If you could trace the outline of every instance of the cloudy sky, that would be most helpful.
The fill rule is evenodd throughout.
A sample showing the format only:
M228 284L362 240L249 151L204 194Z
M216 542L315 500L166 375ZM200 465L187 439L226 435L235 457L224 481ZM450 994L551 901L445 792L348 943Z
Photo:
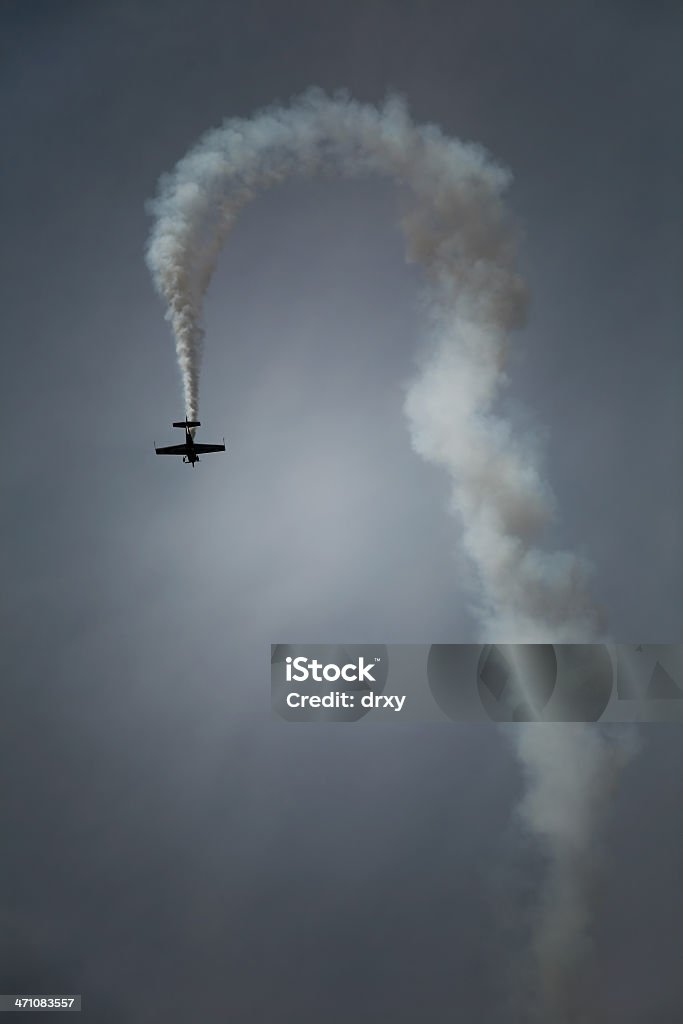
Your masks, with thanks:
M228 454L205 459L195 471L153 455L184 411L172 340L143 257L151 220L144 208L158 182L205 129L316 85L379 103L390 89L405 95L413 118L483 145L514 174L508 205L522 232L520 261L532 295L528 324L514 335L504 412L538 438L559 516L546 542L582 552L595 566L594 591L620 641L679 641L682 603L681 257L680 14L675 3L601 2L259 2L6 2L0 8L0 106L4 128L2 265L4 462L2 640L3 725L3 992L81 992L91 1021L282 1020L456 1020L522 1024L530 1018L513 976L541 873L538 853L512 822L522 783L512 746L491 727L299 726L270 720L268 662L271 642L453 642L476 639L458 523L448 513L448 481L413 454L401 406L422 331L418 268L405 264L393 191L384 181L298 182L267 194L245 211L223 254L208 296L201 412L204 440L227 439ZM681 1014L680 950L683 943L683 747L677 726L651 726L615 792L604 825L606 855L594 926L592 1012L602 1022L673 1024Z

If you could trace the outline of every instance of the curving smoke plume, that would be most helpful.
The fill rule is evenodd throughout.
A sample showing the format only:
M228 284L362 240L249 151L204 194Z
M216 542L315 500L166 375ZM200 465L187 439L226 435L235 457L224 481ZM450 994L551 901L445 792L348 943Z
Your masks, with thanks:
M514 438L509 425L494 413L494 404L505 378L504 366L507 332L523 322L526 291L515 269L515 240L501 197L511 177L478 146L448 138L436 127L414 125L401 99L389 98L381 108L354 102L344 93L331 98L314 89L287 107L272 107L247 120L234 118L206 134L160 183L158 196L151 204L154 221L146 257L157 288L166 301L182 375L188 418L197 419L202 331L202 301L226 237L242 208L266 189L292 177L328 173L349 176L377 174L393 179L406 198L401 222L408 258L423 266L431 337L420 357L420 371L408 389L405 406L413 447L422 457L445 468L452 483L452 504L462 523L464 542L481 584L477 612L484 636L497 642L588 642L601 636L601 620L588 594L588 567L572 554L543 552L537 545L553 514L553 501L526 446ZM518 726L519 752L530 783L521 812L548 849L549 873L534 943L544 1018L553 1024L586 1020L574 1006L577 973L590 923L591 858L617 756L612 744L589 727Z

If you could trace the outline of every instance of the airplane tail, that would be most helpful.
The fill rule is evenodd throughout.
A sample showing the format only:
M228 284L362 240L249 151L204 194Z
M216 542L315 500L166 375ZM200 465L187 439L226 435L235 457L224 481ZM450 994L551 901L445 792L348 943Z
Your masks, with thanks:
M195 428L201 425L200 421L188 421L187 419L184 421L174 422L171 426L185 429L188 428Z

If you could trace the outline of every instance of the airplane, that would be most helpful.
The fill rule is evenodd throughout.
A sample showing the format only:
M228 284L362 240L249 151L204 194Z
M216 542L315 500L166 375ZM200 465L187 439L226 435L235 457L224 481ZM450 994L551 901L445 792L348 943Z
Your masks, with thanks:
M195 463L200 461L199 454L225 451L225 443L219 445L213 444L196 444L191 431L202 424L198 421L188 421L187 416L185 421L173 422L172 427L185 429L185 444L157 448L155 444L156 455L183 455L183 463L191 464L194 469Z

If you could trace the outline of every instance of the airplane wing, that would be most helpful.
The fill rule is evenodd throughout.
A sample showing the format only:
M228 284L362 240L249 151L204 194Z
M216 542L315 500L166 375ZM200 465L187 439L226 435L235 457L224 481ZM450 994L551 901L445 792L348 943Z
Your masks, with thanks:
M225 451L225 445L223 444L218 445L214 444L195 444L194 447L195 452L199 454L206 453Z
M157 454L175 455L182 455L184 456L188 454L188 449L186 444L180 444L182 445L177 445L158 448L154 448Z

